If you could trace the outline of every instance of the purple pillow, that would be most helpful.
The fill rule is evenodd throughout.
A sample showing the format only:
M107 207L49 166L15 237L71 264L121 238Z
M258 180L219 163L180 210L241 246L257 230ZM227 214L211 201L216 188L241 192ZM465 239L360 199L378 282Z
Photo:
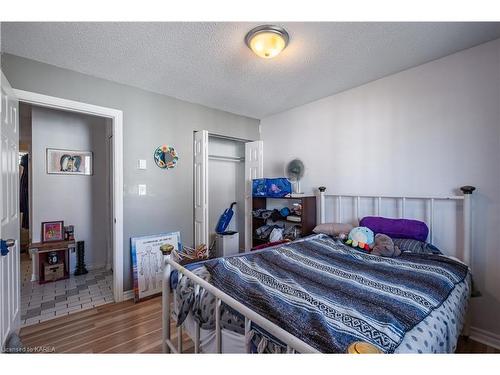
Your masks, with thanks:
M422 221L406 219L395 219L380 217L367 216L362 219L358 225L370 228L375 234L380 233L385 234L392 238L398 238L413 239L425 242L429 232L427 225Z

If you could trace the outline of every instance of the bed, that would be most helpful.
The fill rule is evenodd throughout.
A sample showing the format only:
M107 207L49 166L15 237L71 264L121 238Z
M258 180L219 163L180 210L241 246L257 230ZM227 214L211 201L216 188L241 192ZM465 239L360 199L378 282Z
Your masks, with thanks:
M254 252L211 260L184 268L165 255L163 303L164 333L164 352L182 352L181 340L176 347L170 339L170 319L177 323L179 332L185 331L195 342L195 352L212 353L345 353L351 344L357 342L369 343L383 353L454 353L458 338L463 328L467 329L467 310L471 288L470 257L470 189L464 188L464 195L453 197L400 197L403 218L407 199L429 199L431 239L433 235L434 201L441 199L460 200L463 226L463 261L446 255L404 253L398 258L385 258L354 250L341 241L322 234L312 236L293 242ZM320 221L325 222L325 190L320 188ZM359 197L354 197L355 211L359 209ZM385 197L374 197L378 203L377 210Z

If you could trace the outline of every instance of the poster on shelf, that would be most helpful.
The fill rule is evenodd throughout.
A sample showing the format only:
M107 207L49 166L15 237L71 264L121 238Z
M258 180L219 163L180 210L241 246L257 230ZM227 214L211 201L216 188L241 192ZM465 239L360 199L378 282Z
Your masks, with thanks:
M131 253L133 269L134 285L134 300L136 303L153 297L162 293L162 287L163 256L160 248L162 245L169 244L173 246L175 250L181 249L180 236L180 232L174 232L170 233L131 238Z

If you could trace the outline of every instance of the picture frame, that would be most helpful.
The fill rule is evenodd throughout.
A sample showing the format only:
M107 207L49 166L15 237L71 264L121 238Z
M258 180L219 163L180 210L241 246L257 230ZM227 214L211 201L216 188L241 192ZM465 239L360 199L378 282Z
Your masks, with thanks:
M72 175L93 175L93 152L89 151L74 150L47 148L46 151L46 170L47 174Z
M41 222L41 242L47 242L64 241L64 221L51 221L47 222Z
M154 160L157 166L162 169L172 169L176 166L179 159L178 153L172 146L166 145L162 145L157 148L154 153Z
M156 296L161 294L162 290L163 274L163 255L160 249L161 245L170 244L178 251L182 249L180 232L175 232L131 238L131 254L133 270L133 278L134 300L136 303Z

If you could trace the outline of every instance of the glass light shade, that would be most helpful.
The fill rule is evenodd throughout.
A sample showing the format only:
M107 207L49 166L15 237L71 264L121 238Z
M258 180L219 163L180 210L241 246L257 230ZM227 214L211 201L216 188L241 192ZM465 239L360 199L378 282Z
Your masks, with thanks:
M250 31L247 35L246 40L247 44L254 53L260 57L268 59L275 57L287 46L288 40L288 34L284 30L274 26L261 26Z

